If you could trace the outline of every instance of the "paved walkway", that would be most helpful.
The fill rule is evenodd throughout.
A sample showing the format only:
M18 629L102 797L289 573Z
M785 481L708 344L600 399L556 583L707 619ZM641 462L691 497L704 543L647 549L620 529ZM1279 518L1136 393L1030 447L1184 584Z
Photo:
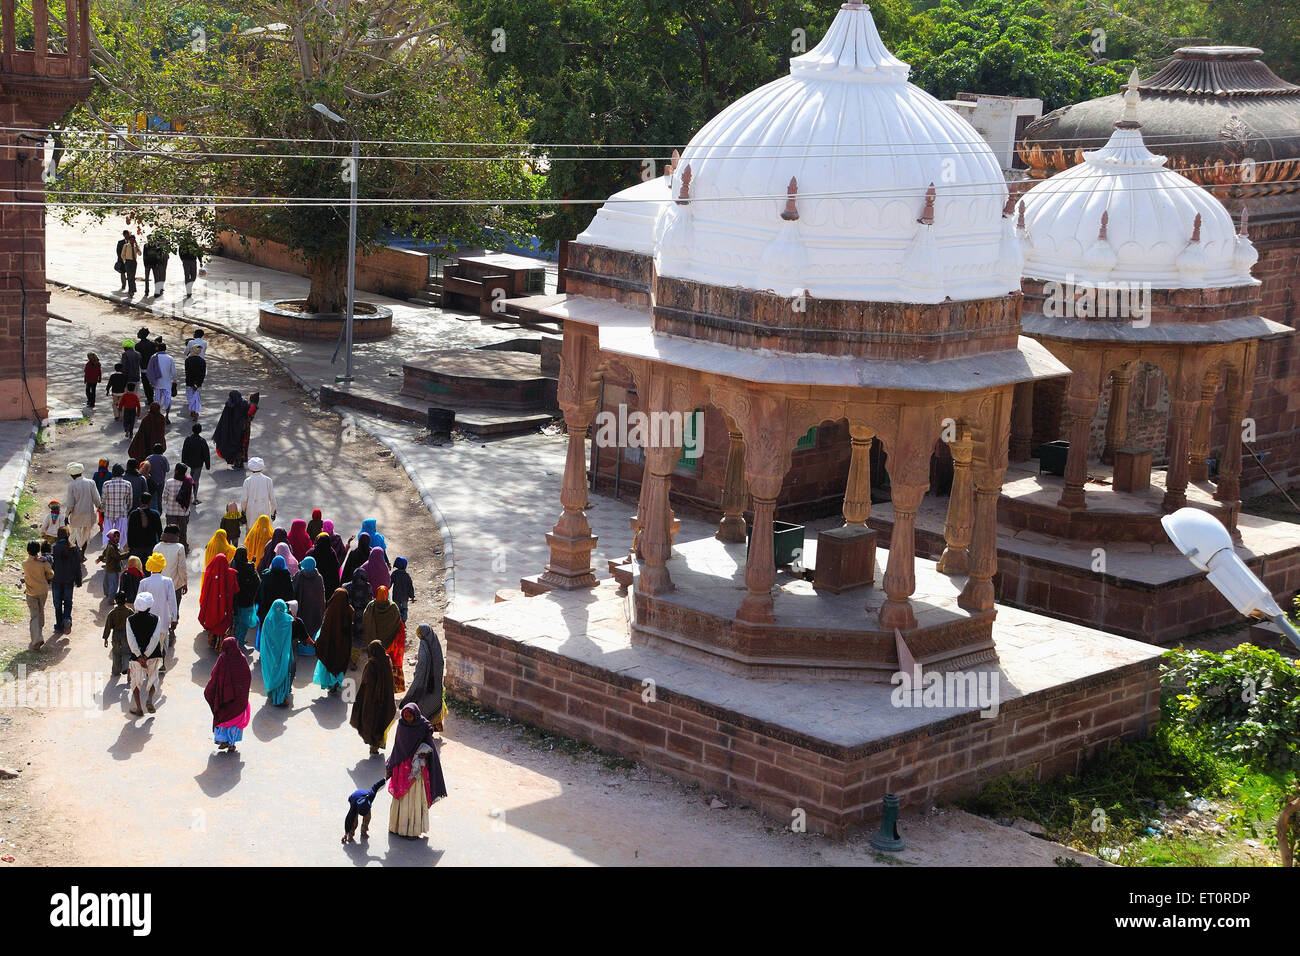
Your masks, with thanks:
M548 557L545 539L560 512L559 496L567 438L535 434L485 442L471 440L436 446L419 443L420 428L356 413L355 420L399 454L408 473L440 513L447 552L447 591L454 603L465 602L467 610L492 602L496 590L517 587L520 577L540 573ZM254 341L312 392L343 373L342 360L331 365L334 343L299 343L263 335L257 330L257 303L260 299L304 297L308 279L217 257L207 262L209 276L197 283L193 301L183 303L183 283L168 280L161 300L135 300L158 313L233 331ZM390 376L400 377L404 358L434 348L472 347L537 334L482 325L476 317L368 294L364 297L394 309L394 334L383 341L355 344L355 373L359 382L379 382ZM67 226L50 217L47 273L50 281L117 300L118 275L107 266L121 226L116 222ZM593 496L589 519L600 540L595 559L601 574L607 557L625 554L630 544L629 520L637 503Z

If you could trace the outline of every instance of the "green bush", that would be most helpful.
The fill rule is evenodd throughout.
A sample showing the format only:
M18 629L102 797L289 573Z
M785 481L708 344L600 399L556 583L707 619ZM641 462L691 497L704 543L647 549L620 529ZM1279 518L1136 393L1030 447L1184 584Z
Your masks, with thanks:
M1178 650L1166 654L1161 680L1172 693L1172 705L1166 708L1166 717L1176 728L1201 741L1221 757L1265 772L1296 772L1300 767L1300 669L1276 651L1245 644L1221 653Z

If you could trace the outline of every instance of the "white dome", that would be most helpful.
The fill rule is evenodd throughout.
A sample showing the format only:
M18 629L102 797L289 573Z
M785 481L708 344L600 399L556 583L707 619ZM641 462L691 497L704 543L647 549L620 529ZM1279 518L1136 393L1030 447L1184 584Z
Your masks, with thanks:
M946 105L906 81L909 68L885 49L867 7L847 2L815 49L790 61L790 75L755 90L723 110L692 139L668 180L672 201L661 201L653 238L658 274L722 286L784 292L807 289L814 297L866 301L937 302L1004 295L1019 289L1019 257L1015 242L1006 242L1002 212L1008 192L996 157L974 128ZM580 241L643 252L639 210L636 222L615 203L603 207ZM792 177L797 184L797 219L783 218ZM652 195L646 186L635 186L612 198ZM932 215L924 217L928 187L935 186ZM681 189L689 168L689 188L684 198Z
M656 218L671 198L668 176L661 176L625 189L611 196L602 206L586 230L577 237L577 242L649 255L654 255L654 229Z
M1083 282L1142 282L1158 289L1207 288L1252 284L1250 268L1257 256L1247 238L1238 235L1229 214L1219 200L1201 186L1165 167L1165 158L1149 152L1135 119L1118 125L1103 148L1085 153L1083 162L1031 188L1024 195L1024 276L1034 279ZM1126 117L1135 115L1136 91L1130 97ZM1099 239L1102 214L1107 214L1106 238Z

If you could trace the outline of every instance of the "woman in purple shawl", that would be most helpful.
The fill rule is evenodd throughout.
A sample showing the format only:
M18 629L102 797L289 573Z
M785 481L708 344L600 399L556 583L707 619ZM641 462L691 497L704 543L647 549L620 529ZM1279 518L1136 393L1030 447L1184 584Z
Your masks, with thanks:
M410 703L403 707L396 728L393 749L385 764L388 789L393 798L390 807L389 832L404 837L417 838L428 833L428 810L435 800L448 795L430 723L421 713L417 704Z
M391 587L391 575L384 552L381 548L376 547L371 549L364 565L373 594L381 587Z

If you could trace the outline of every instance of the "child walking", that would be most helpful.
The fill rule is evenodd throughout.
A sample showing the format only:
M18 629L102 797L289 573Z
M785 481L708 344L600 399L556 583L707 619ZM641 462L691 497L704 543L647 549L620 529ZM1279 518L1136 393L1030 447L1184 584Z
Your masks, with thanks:
M394 561L393 569L391 573L390 599L398 606L402 622L407 622L408 605L415 597L413 582L407 568L408 563L406 557L397 557Z
M111 642L111 659L114 677L128 673L131 656L126 632L128 619L131 615L131 609L127 607L127 594L120 591L114 595L115 606L110 612L106 620L103 633L104 646L109 647Z
M109 375L105 387L106 393L111 399L114 416L114 420L120 420L122 415L121 405L121 398L126 389L126 375L121 362L115 364L113 373Z
M354 837L359 819L361 824L360 840L368 839L368 827L370 822L373 803L380 788L384 785L385 781L381 779L370 790L361 789L355 790L348 798L349 809L345 818L345 832L341 842L345 844L355 842Z
M136 393L137 384L128 382L125 391L120 400L120 406L125 434L128 439L132 438L134 434L134 428L136 419L141 410L140 396Z
M240 510L239 502L227 502L226 510L220 523L220 528L225 531L229 544L234 547L238 547L241 533L241 525L245 523L246 519Z
M106 543L101 555L97 558L96 563L104 565L104 575L103 588L105 601L112 600L118 593L118 587L124 559L123 554L119 547L120 537L120 532L116 530L110 530L105 536Z

